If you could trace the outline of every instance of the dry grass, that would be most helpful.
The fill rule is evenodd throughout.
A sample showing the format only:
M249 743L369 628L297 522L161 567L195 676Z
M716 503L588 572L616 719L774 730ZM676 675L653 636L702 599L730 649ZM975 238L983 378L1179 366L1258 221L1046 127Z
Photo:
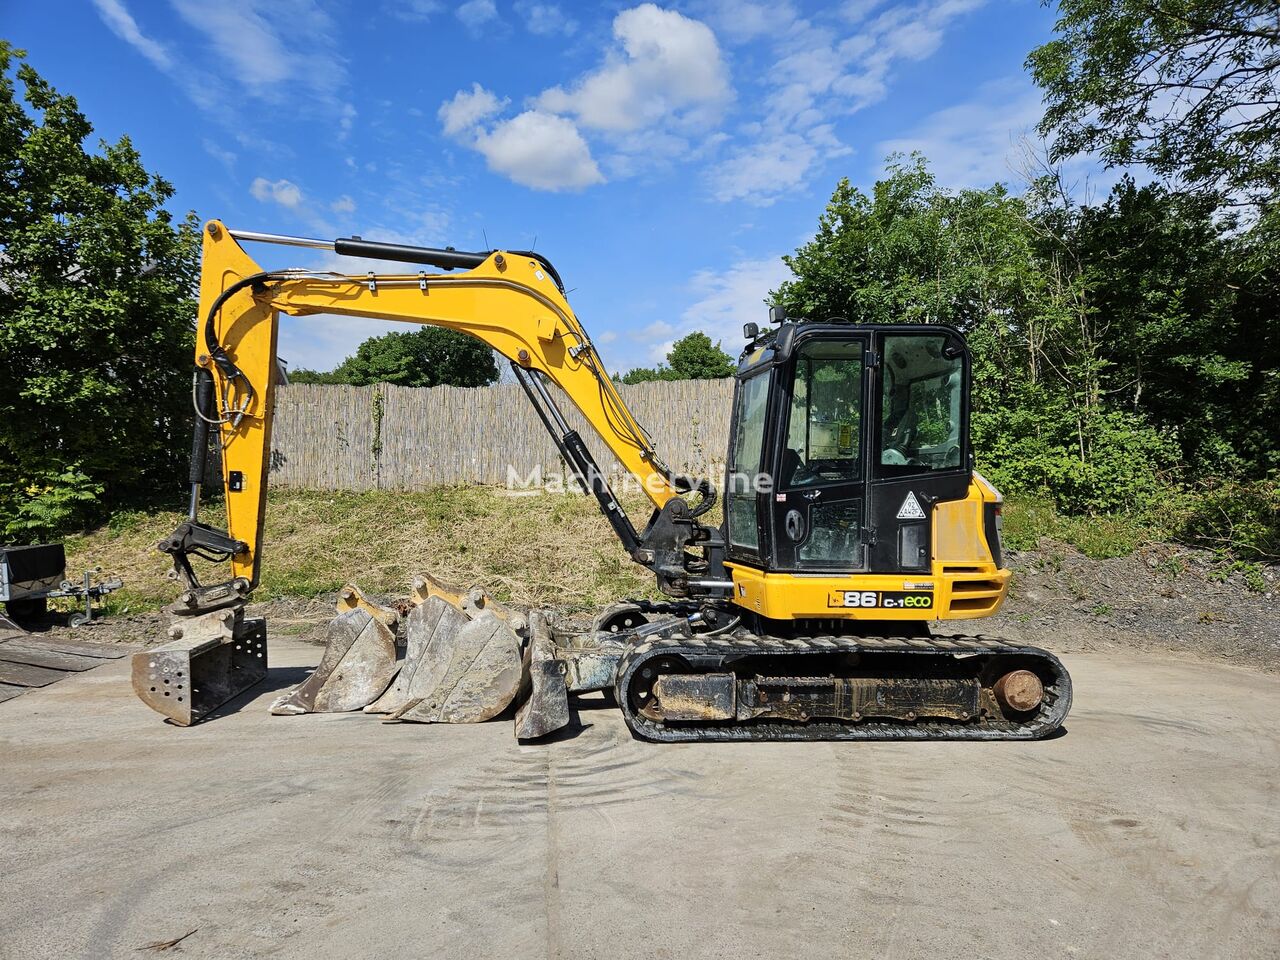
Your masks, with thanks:
M285 490L271 492L265 534L263 577L256 599L325 597L352 581L371 593L389 598L406 595L412 576L425 571L462 585L482 584L497 598L523 605L553 605L565 611L592 610L622 597L656 596L652 575L628 559L592 499L579 495L512 496L497 488L471 486L435 488L424 492L309 492ZM107 526L66 540L69 572L101 565L104 573L119 574L127 586L112 599L114 608L152 609L175 600L177 587L166 578L169 559L156 551L153 544L183 519L177 512L120 513ZM639 528L648 518L648 502L636 497L623 503ZM201 518L220 525L220 510L211 506ZM207 581L222 576L222 570L210 571Z

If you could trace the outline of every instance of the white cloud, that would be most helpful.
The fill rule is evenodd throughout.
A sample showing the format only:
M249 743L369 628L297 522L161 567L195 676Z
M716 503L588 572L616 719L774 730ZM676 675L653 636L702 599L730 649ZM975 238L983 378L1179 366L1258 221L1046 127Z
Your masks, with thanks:
M342 96L348 85L346 61L340 46L341 32L318 0L219 0L218 4L199 0L169 0L182 19L204 38L210 50L204 57L189 57L172 75L197 104L229 124L243 125L243 110L236 92L271 105L288 104L292 111L321 114L337 125L340 137L347 135L355 118L355 108Z
M227 61L231 74L240 82L261 96L291 77L296 69L293 56L285 46L281 38L252 3L242 1L211 4L198 0L174 0L174 5L184 20L207 36L218 53Z
M356 108L351 103L343 103L339 109L338 115L339 129L339 133L338 140L344 140L349 135L354 125L354 121L358 115Z
M476 33L487 23L498 18L498 14L494 0L468 0L456 8L455 15L460 22L471 32Z
M731 97L728 77L714 33L703 23L648 3L619 13L613 23L613 36L621 48L608 51L604 64L581 79L568 90L557 86L543 92L535 101L539 108L554 113L572 113L581 125L594 130L628 132L672 118L680 111L686 111L685 119L705 124L709 112Z
M506 99L500 99L493 93L485 89L478 83L473 83L472 92L458 90L453 99L442 104L437 113L446 136L456 137L474 128L481 122L500 111L510 102Z
M677 329L672 323L659 319L650 323L637 332L636 339L646 342L670 337Z
M531 100L532 108L512 119L495 119L509 103L476 83L439 106L438 115L444 132L485 155L490 168L518 182L541 189L577 189L606 181L582 132L598 134L606 144L605 168L615 177L627 177L677 158L695 160L717 145L724 135L715 129L721 108L734 95L715 35L704 23L647 3L620 12L613 20L613 46L605 52L602 64L567 86L550 87ZM560 18L559 7L537 0L519 0L516 13L530 17L529 30L541 31L538 18Z
M796 9L788 2L768 2L764 0L720 0L710 7L708 18L716 28L718 33L732 43L745 43L763 37L774 36L786 30L797 18Z
M712 180L711 192L715 199L722 201L746 199L761 205L769 205L781 194L801 184L818 159L818 150L801 135L787 133L770 140L760 140L735 150L716 171Z
M928 159L940 186L953 188L990 186L994 181L1010 181L1020 141L1039 121L1043 109L1039 94L1029 81L1019 78L984 85L975 98L935 112L924 119L914 130L903 136L877 143L879 158L892 153L922 152Z
M221 146L217 143L209 138L202 139L202 146L206 153L215 159L230 171L233 167L237 159L237 154L234 152Z
M445 133L474 149L485 157L489 169L525 186L535 189L552 191L581 189L605 181L586 142L572 121L540 110L526 110L515 117L489 124L490 119L503 110L508 103L474 82L472 91L461 91L439 108L438 115Z
M846 0L840 7L840 15L849 22L856 23L863 20L878 7L883 5L886 0Z
M345 194L334 200L330 205L330 209L335 212L342 214L351 213L356 210L356 204L353 198Z
M742 328L745 323L756 322L764 326L767 319L766 299L769 292L791 277L791 273L779 256L735 262L724 271L706 270L697 272L690 281L690 287L697 299L681 313L678 333L682 336L697 329L705 333L714 341L721 341L722 348L732 356L736 356L744 343Z
M729 355L736 358L744 344L741 327L748 322L757 322L763 327L767 320L766 298L770 292L792 276L779 255L740 260L721 270L707 269L696 272L687 283L688 305L673 319L655 321L629 335L633 350L613 350L620 369L663 362L675 341L696 331L705 333Z
M144 35L122 0L92 0L100 16L110 29L166 74L178 88L209 117L223 126L230 135L257 153L289 154L289 150L246 126L246 97L276 106L288 103L290 112L334 123L340 140L348 134L355 119L355 108L343 97L349 85L338 29L318 0L175 0L168 0L178 14L195 32L195 38L171 39L167 45Z
M516 14L522 21L529 32L539 36L573 35L578 30L578 23L563 12L559 5L553 3L537 2L537 0L517 0L514 6Z
M535 189L552 191L581 189L605 180L591 155L589 147L572 122L565 118L531 109L497 124L490 131L478 130L473 145L485 158L490 169L506 176L515 182Z
M892 7L867 23L861 32L842 42L838 48L840 53L851 56L855 68L834 79L831 85L833 92L847 100L847 109L855 111L878 101L886 95L892 69L898 60L919 61L932 55L940 47L945 30L954 19L983 5L987 0L943 0L937 3L928 2L913 6L906 5Z
M800 18L778 34L775 49L779 58L768 73L775 86L768 99L769 113L774 120L801 121L839 113L855 113L886 96L893 69L900 61L920 61L935 53L940 45L946 28L958 17L982 5L986 0L947 0L891 6L871 20L855 25L854 32L844 36L827 26L820 26ZM869 13L876 4L860 5L861 14Z
M93 0L94 5L105 23L118 37L131 45L157 68L163 71L167 71L173 68L172 58L164 46L143 34L135 20L120 0Z
M880 158L892 153L921 152L927 159L939 185L945 188L986 188L997 182L1018 183L1047 171L1041 169L1042 157L1035 156L1042 146L1034 131L1043 111L1041 95L1026 76L1014 76L982 85L973 97L930 114L905 135L879 142L875 147ZM1096 156L1082 155L1058 165L1069 191L1082 202L1090 202L1096 192L1109 190L1127 173L1144 178L1142 167L1106 169Z
M262 202L273 202L291 209L296 209L301 206L303 199L302 191L297 185L286 179L271 181L259 176L251 183L250 192L254 198Z
M392 17L409 22L425 22L443 10L443 3L439 0L392 0L387 9Z
M783 195L803 186L809 177L822 163L852 153L851 149L836 139L829 125L823 125L798 133L786 132L758 139L730 150L725 160L712 171L708 179L711 196L723 202L742 200L760 206L769 206Z
M803 187L828 161L853 152L835 136L832 119L854 113L886 97L898 63L923 60L938 50L947 27L959 16L982 5L986 0L927 0L880 9L883 0L851 0L838 11L839 18L827 18L820 24L797 16L785 2L767 8L750 0L721 0L720 18L736 16L738 35L771 37L775 62L765 72L762 119L741 131L737 143L727 147L718 166L707 175L711 194L721 201L741 201L769 205L782 193Z

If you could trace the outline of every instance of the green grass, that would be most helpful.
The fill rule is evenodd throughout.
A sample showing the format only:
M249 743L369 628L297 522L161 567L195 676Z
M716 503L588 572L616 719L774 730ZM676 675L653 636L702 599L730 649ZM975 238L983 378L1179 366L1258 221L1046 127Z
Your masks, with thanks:
M592 499L580 495L513 497L491 487L440 487L421 492L355 492L272 491L268 506L259 599L324 597L352 581L370 593L392 597L406 595L414 574L427 572L461 585L483 584L496 598L524 605L550 604L571 611L595 609L622 596L655 596L652 576L628 559ZM111 598L116 609L151 610L175 600L178 588L167 576L169 559L155 550L155 543L184 519L177 511L117 513L104 527L66 539L69 570L101 567L104 575L119 574L126 586ZM648 516L647 502L637 499L623 504L639 527ZM223 513L216 503L202 512L202 521L222 525ZM209 569L203 578L211 582L226 575L222 569Z
M373 594L391 598L406 595L414 575L425 571L462 586L483 585L498 599L522 605L551 605L570 612L593 610L622 597L656 597L653 577L627 557L591 498L580 495L511 496L496 488L457 485L418 492L327 492L280 490L271 492L265 532L262 580L256 595L259 599L328 597L350 581ZM66 539L69 572L101 567L103 575L120 575L126 586L107 601L111 611L156 609L175 600L179 588L166 576L171 564L153 546L184 518L176 510L122 511L96 530ZM1003 527L1006 544L1017 550L1040 550L1035 562L1050 569L1059 569L1069 546L1097 559L1128 555L1143 544L1174 539L1181 514L1172 501L1163 516L1066 517L1045 500L1014 497L1006 502ZM1264 583L1256 566L1223 557L1223 576L1240 571L1255 590ZM646 521L650 506L639 496L624 499L624 505L638 528ZM218 526L224 522L219 503L206 507L201 518ZM206 581L224 578L224 569L207 570ZM1162 562L1180 564L1176 555Z
M1003 537L1006 544L1017 550L1032 550L1047 541L1071 545L1093 559L1102 559L1128 555L1143 544L1170 539L1173 532L1167 524L1149 517L1122 514L1116 515L1071 517L1060 514L1050 501L1011 497L1006 502L1003 512Z

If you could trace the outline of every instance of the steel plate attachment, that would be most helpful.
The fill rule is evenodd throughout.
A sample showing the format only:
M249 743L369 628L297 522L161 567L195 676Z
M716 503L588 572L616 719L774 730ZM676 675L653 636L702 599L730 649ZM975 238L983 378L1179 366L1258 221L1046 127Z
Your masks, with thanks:
M263 680L267 673L266 622L262 619L244 619L242 610L226 609L191 618L182 618L169 629L174 640L155 648L134 654L131 662L133 691L146 704L178 725L189 726Z

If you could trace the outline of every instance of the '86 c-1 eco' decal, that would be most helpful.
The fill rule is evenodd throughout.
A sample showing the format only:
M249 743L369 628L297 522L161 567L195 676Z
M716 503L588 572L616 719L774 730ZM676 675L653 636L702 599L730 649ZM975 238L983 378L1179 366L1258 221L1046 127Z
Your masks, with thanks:
M883 591L831 591L828 600L828 607L880 608L889 609L931 609L933 605L933 594L929 592Z

